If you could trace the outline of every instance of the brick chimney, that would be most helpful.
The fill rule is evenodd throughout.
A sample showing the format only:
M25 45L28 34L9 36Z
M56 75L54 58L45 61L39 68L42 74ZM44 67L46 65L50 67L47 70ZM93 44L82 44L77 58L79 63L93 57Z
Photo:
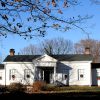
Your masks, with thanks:
M15 52L15 50L14 49L10 49L10 56L14 56Z
M92 54L90 52L90 48L89 47L85 47L85 54Z

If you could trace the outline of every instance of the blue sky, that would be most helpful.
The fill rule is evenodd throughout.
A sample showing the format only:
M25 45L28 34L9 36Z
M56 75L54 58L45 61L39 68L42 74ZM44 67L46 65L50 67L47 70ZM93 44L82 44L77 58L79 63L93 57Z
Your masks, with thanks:
M0 55L5 56L7 56L9 54L9 50L10 48L14 48L16 53L14 54L18 54L19 50L29 45L30 44L36 44L36 45L45 39L50 39L58 37L62 37L66 39L70 40L75 43L76 42L80 41L79 40L87 38L87 35L82 32L81 30L77 29L73 29L65 32L56 31L52 30L48 30L48 34L43 38L37 37L39 38L35 38L31 40L24 40L23 38L16 35L8 35L8 38L5 39L4 37L0 37ZM87 32L91 33L90 36L90 38L98 40L100 40L99 30L100 28L100 5L90 4L92 3L88 2L90 0L84 0L82 4L78 6L69 8L68 9L64 11L65 15L66 16L70 16L85 15L93 15L94 17L90 19L85 21L83 24L84 27L88 27L86 29Z

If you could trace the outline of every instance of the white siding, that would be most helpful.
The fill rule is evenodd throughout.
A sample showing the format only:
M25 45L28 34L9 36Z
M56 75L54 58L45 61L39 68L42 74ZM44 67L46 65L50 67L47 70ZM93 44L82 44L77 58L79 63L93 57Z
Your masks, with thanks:
M28 83L26 79L25 81L24 74L24 70L27 69L31 69L31 75L29 76L31 76L29 80L31 85L34 81L34 77L35 69L33 64L31 63L15 63L11 62L13 63L7 63L5 64L6 70L6 85L8 85L13 82L19 82L23 84L27 84ZM17 75L15 79L14 80L10 79L10 70L12 69L16 69L17 73L16 75Z
M54 75L52 75L54 80L50 80L53 81L58 81L67 85L87 85L91 86L91 62L93 61L68 61L70 62L65 61L57 62L57 60L47 55L41 57L38 59L32 61L34 62L7 62L3 63L5 64L5 71L0 70L1 71L3 72L3 80L0 81L1 84L5 84L8 85L13 82L19 82L23 84L27 84L28 83L32 84L35 80L39 79L39 75L41 77L39 73L39 69L38 71L37 66L44 67L54 67L54 73L51 73ZM27 82L24 77L24 70L26 69L30 69L31 71L30 78L28 78ZM12 69L16 69L17 73L16 74L16 78L13 80L10 79L10 70ZM84 70L84 75L83 79L79 79L79 75L78 70ZM65 79L65 74L68 77L66 78ZM5 76L6 74L6 78Z
M1 77L0 81L0 85L5 85L5 70L4 69L0 69L0 77Z
M78 61L80 62L76 61L72 61L74 62L61 62L62 64L63 65L61 66L59 66L60 69L57 69L61 71L61 67L62 67L62 69L63 71L63 67L62 66L63 66L66 67L66 69L69 69L69 74L68 81L69 83L67 84L72 85L91 85L91 62L89 61ZM84 71L84 76L83 80L79 80L78 77L78 71L79 69L83 69ZM59 81L63 81L62 78L62 73L59 73L57 78Z

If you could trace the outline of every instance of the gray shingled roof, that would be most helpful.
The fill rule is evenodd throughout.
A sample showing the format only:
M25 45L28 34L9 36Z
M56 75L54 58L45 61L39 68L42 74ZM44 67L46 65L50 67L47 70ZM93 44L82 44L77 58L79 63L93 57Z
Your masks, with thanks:
M91 61L93 59L92 55L88 55L80 54L69 54L67 55L55 55L51 56L58 60L61 61Z
M77 54L70 54L66 55L49 55L52 57L58 60L59 61L91 61L92 60L92 56L91 55ZM16 55L12 56L8 55L4 60L4 62L31 62L32 60L37 58L41 56L42 55Z
M4 64L0 64L0 69L4 69Z

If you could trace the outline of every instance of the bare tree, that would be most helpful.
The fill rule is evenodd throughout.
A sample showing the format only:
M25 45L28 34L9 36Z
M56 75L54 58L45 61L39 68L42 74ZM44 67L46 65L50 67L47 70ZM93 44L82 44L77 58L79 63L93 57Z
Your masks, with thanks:
M57 38L49 40L44 40L42 43L41 51L44 53L51 54L67 54L72 52L73 48L73 44L70 40L66 40L63 38Z
M98 62L98 61L100 57L100 41L92 39L84 39L86 40L81 40L77 43L75 43L75 53L79 54L83 54L84 52L85 47L89 47L90 49L90 51L94 58L94 62Z
M2 63L6 55L5 50L2 39L0 37L0 63Z
M27 55L36 55L37 53L37 55L46 53L47 54L64 54L71 53L73 49L73 44L70 40L66 40L62 38L54 38L56 39L52 39L48 40L49 39L42 41L43 42L37 45L39 46L37 46L33 44L30 45L20 50L20 54Z
M32 44L28 45L30 46L24 47L24 48L20 50L19 54L26 55L35 55L38 54L36 55L40 54L41 54L41 53L38 47Z
M5 36L5 39L9 33L16 34L25 38L31 38L39 36L43 36L44 37L48 28L52 28L58 30L62 30L66 31L74 27L81 29L83 31L85 30L79 26L79 22L80 23L84 20L88 19L92 16L85 15L87 16L82 16L78 15L76 18L73 16L71 17L62 15L65 13L63 11L69 7L74 6L79 4L78 0L0 0L0 32L0 36Z

